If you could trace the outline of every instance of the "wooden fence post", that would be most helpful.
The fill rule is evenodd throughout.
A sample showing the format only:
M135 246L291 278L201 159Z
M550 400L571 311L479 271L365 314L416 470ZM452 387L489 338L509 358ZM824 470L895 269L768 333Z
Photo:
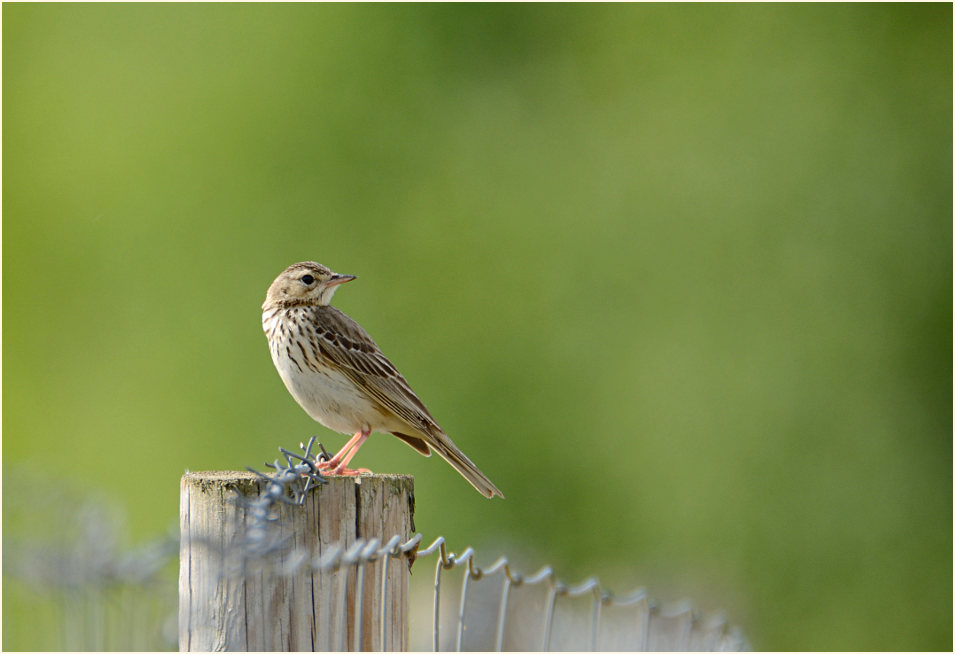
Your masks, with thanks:
M356 606L358 567L353 565L322 571L300 564L304 557L315 562L337 545L351 546L357 539L386 541L397 534L404 543L411 535L413 504L413 477L405 475L376 475L356 477L331 477L308 494L302 507L275 502L273 511L279 518L265 526L289 541L264 564L243 557L249 506L235 501L236 491L250 498L265 493L268 482L248 472L197 472L184 474L181 481L180 514L179 651L353 651L360 633L360 650L408 650L408 563L396 558L387 562L387 595L382 602L382 559L362 566L362 605Z

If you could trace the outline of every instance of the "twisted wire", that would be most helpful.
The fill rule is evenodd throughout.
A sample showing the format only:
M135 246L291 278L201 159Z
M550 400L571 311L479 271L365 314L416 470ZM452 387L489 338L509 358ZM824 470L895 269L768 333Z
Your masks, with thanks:
M267 464L270 474L247 468L267 484L257 497L249 497L237 492L233 500L246 509L246 527L238 554L244 563L269 560L271 554L282 552L282 565L271 569L274 574L289 576L307 572L353 570L359 596L366 591L364 565L380 561L383 569L381 588L368 591L379 592L383 606L387 594L388 566L397 558L410 566L418 560L435 557L432 617L432 648L440 650L442 572L464 568L455 620L456 626L453 642L458 652L463 648L469 593L473 584L499 574L503 578L494 628L494 649L503 650L509 620L515 619L508 601L513 588L543 584L547 593L541 637L535 648L545 651L551 649L556 605L561 600L590 595L589 650L599 651L603 612L609 607L639 607L643 614L642 641L635 647L647 650L652 623L669 621L680 629L672 645L686 650L692 633L698 635L704 625L701 613L687 603L664 607L651 600L643 589L619 597L603 587L595 576L572 586L561 581L549 565L528 576L516 570L504 556L483 568L476 563L476 552L471 546L456 554L441 535L422 548L423 536L419 533L406 540L396 534L387 539L359 539L347 547L340 543L327 548L317 557L304 550L288 550L288 537L279 537L277 506L282 505L302 506L309 492L326 482L318 465L331 457L314 436L305 444L300 444L302 455L279 447L282 456ZM178 557L178 538L172 535L111 557L108 564L67 566L83 573L81 577L63 574L64 565L49 567L50 554L40 548L17 550L21 565L5 566L5 571L28 573L35 585L64 589L112 584L119 582L134 584L153 583L161 569ZM723 649L745 649L748 645L741 633L716 614L704 627ZM356 623L354 647L361 643L361 625ZM386 624L382 621L378 641L384 644ZM57 570L60 574L43 574L45 569ZM95 529L101 536L109 529ZM344 634L347 625L338 625Z

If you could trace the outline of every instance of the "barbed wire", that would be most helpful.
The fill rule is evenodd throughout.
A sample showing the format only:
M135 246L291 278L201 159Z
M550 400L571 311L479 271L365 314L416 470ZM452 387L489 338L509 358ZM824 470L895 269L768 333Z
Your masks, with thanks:
M442 572L462 567L464 572L455 622L455 651L462 651L469 584L500 573L504 580L499 600L493 651L502 651L509 618L508 597L512 588L541 584L547 586L548 598L540 642L533 649L551 651L556 602L560 599L592 596L588 651L600 651L601 615L607 607L626 608L641 605L646 619L638 642L633 643L633 651L650 651L668 649L679 651L739 651L748 649L747 641L739 629L730 625L720 613L707 618L687 601L668 606L651 599L643 588L619 597L602 586L595 576L574 586L559 580L551 566L545 566L533 574L526 576L514 570L506 557L501 557L484 569L475 563L475 550L469 547L459 554L449 551L446 538L439 536L422 550L423 535L419 533L404 542L397 534L384 543L379 539L358 539L347 547L337 544L320 556L310 558L304 551L292 552L277 574L291 576L306 571L313 573L346 570L356 570L356 605L361 606L364 598L364 568L366 564L393 559L405 559L410 563L436 555L432 609L432 651L441 651L441 606ZM358 650L362 639L361 620L355 617L353 649ZM381 597L387 597L389 578L386 567L381 576ZM391 626L383 619L380 625L380 642L384 642L385 632ZM662 631L665 621L667 633L654 639L654 624L658 622L657 632ZM670 645L667 649L660 646L664 641ZM347 632L343 623L341 633ZM347 578L340 587L347 586Z
M573 586L561 581L549 565L528 576L517 571L505 556L484 567L477 565L475 549L469 547L456 554L441 535L424 548L420 532L407 539L395 534L385 541L377 538L330 545L319 555L290 547L290 536L280 536L278 505L302 506L310 492L326 482L319 465L332 457L314 437L301 446L302 455L279 447L281 457L266 465L270 474L247 468L266 485L256 497L236 492L234 501L247 512L238 555L247 574L250 562L273 563L272 574L290 576L310 572L344 572L340 587L342 603L352 574L358 607L367 592L378 592L383 603L389 592L388 566L398 559L410 565L434 555L435 563L430 616L432 650L473 648L474 629L466 631L477 610L489 613L494 637L478 649L552 649L559 605L562 601L590 597L588 616L578 616L576 633L587 634L586 647L595 652L606 646L606 613L612 609L631 609L633 638L626 643L627 650L677 649L740 650L749 648L745 637L719 614L706 618L688 602L664 606L649 598L643 588L619 597L603 587L595 576ZM10 540L4 550L4 572L26 580L31 587L73 593L82 588L161 585L164 597L176 597L163 583L170 580L160 574L178 556L180 544L176 533L123 551L108 516L87 503L88 508L73 515L83 538L64 540L60 548ZM546 592L541 616L533 618L541 625L537 635L515 647L509 626L527 619L513 606L515 594L533 586ZM442 619L442 592L450 592L443 580L446 572L457 569L462 571L457 605L447 619ZM352 649L362 644L362 625L359 617L348 631L343 610L339 626L343 649L347 633L353 636ZM473 591L491 577L500 580L500 589L486 602L479 602ZM381 575L367 577L365 566L380 563ZM391 627L383 618L377 642L385 643L385 631ZM366 578L379 578L380 588L367 587ZM234 574L236 569L228 566L222 574ZM167 608L172 616L175 603Z
M515 571L506 557L501 557L485 569L477 566L475 550L469 547L459 554L450 551L444 537L440 536L424 549L420 548L423 538L420 532L406 541L396 534L383 543L380 539L358 539L348 546L337 544L316 557L303 550L287 551L288 538L281 539L269 537L270 527L279 519L272 510L277 502L302 506L309 491L326 482L318 464L331 458L320 442L318 454L311 453L316 441L314 436L305 444L299 444L305 454L300 455L280 447L285 463L278 459L266 466L276 471L270 475L247 468L269 484L264 493L253 499L238 497L251 511L252 522L246 535L249 555L265 557L281 550L285 556L279 574L292 576L303 571L324 572L349 568L355 570L360 607L364 590L364 565L384 561L380 592L382 598L387 597L389 578L387 567L389 559L405 559L410 567L418 559L436 555L432 624L432 650L440 650L442 572L464 566L464 571L456 618L455 649L460 652L463 642L469 585L496 574L502 575L503 581L498 603L494 644L496 651L502 651L508 619L508 599L512 589L540 584L547 587L547 600L539 649L546 651L551 647L556 605L559 599L591 596L589 643L591 651L599 651L602 617L606 609L641 606L647 622L641 632L642 642L634 643L636 649L659 648L662 642L651 643L654 623L672 625L668 635L673 649L687 650L692 643L698 648L740 650L748 647L742 633L718 614L707 619L687 601L665 606L651 599L643 588L619 597L603 587L595 576L574 586L560 580L549 565L528 576ZM359 619L353 632L355 649L361 642L361 625ZM380 639L383 644L386 625L382 619Z
M306 444L299 444L305 454L299 455L280 446L279 450L285 459L285 465L277 458L266 466L276 471L272 474L266 474L247 466L247 470L268 483L264 493L256 497L249 497L237 492L233 499L247 509L251 521L245 533L245 545L251 557L264 556L286 547L289 537L278 538L275 530L268 528L279 520L279 516L275 514L274 507L278 503L302 506L309 491L328 482L320 472L319 464L331 458L321 443L317 443L320 452L313 454L312 449L317 439L313 435Z

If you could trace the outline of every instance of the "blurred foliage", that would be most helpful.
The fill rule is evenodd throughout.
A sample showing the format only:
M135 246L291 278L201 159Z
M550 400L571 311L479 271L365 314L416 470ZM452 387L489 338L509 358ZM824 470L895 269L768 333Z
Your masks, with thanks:
M486 501L439 459L424 459L392 437L374 437L357 461L377 471L415 473L419 530L491 556L504 552L528 571L547 561L568 581L593 573L621 593L643 583L661 600L689 597L705 610L723 609L759 649L950 649L952 629L952 7L948 5L511 5L7 4L3 11L3 405L3 471L30 466L46 484L62 475L122 498L131 510L131 534L146 539L177 520L178 478L184 470L254 466L315 433L332 449L344 441L312 422L288 395L273 368L261 330L259 306L272 279L289 263L312 258L360 279L337 294L336 303L369 330L459 445L504 491L507 501ZM4 615L18 599L4 590Z

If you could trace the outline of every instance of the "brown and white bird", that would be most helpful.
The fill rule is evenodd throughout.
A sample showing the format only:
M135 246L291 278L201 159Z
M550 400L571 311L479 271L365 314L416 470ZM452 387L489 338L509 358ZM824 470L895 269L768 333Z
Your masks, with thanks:
M358 474L347 467L358 450L373 431L391 433L427 457L433 449L487 498L504 495L451 441L401 375L362 327L347 315L329 304L339 285L356 278L352 275L337 274L315 261L292 264L276 278L269 288L263 307L262 321L275 367L292 396L312 418L334 431L354 435L334 457L319 466L324 472L332 474Z

